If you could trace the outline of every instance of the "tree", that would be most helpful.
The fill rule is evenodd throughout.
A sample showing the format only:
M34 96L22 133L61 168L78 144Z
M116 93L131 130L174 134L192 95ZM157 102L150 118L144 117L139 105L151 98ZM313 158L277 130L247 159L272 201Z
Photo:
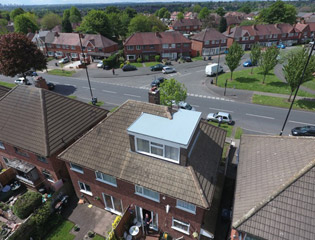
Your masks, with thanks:
M120 18L120 14L118 13L113 12L108 14L107 15L108 19L112 29L114 35L117 37L121 35L125 35L126 34L122 31L122 23Z
M66 9L65 11L64 9L63 16L63 20L71 18L70 17L70 9Z
M15 32L19 33L23 33L26 34L29 32L33 32L33 33L40 29L38 27L30 18L29 18L23 14L19 15L14 18L14 24Z
M7 76L13 77L18 74L22 74L26 79L25 72L33 68L37 70L45 69L47 64L46 59L42 52L37 48L35 44L30 41L25 35L16 33L11 33L0 36L0 74Z
M257 22L254 20L243 20L240 24L240 26L251 26L255 24Z
M124 13L126 13L130 19L136 16L137 15L137 11L134 9L130 7L127 7L124 11Z
M47 29L50 30L54 28L56 26L61 24L61 17L58 15L54 13L51 12L44 15L41 21L41 26L43 29Z
M165 80L162 84L161 84L159 89L160 91L160 96L161 104L163 105L170 106L172 105L172 101L174 101L177 103L181 101L185 101L187 96L187 89L184 84L181 83L177 81L173 78Z
M128 27L130 22L130 18L128 14L129 13L124 12L123 13L118 16L120 16L120 20L121 24L120 33L119 35L123 38L125 38L127 36L128 32Z
M252 46L250 54L250 59L252 64L251 75L253 72L253 66L256 66L258 63L261 56L261 47L256 43Z
M169 11L167 11L166 13L165 11L163 18L168 19L170 19L171 15Z
M184 14L181 12L179 12L177 16L177 19L180 20L184 19Z
M117 7L113 6L108 6L107 8L106 6L105 12L106 14L115 13L120 13L120 11Z
M73 31L72 26L70 22L69 18L65 18L67 19L63 19L62 22L62 32L68 33L72 33Z
M199 20L200 18L201 20L206 18L210 13L209 9L207 7L203 7L205 8L202 8L198 16Z
M244 5L237 11L242 12L243 12L247 14L249 14L251 12L251 8L249 4L246 4Z
M226 31L227 27L227 22L225 17L221 17L219 27L219 31L222 33Z
M143 32L160 31L164 31L167 29L166 25L154 16L148 16L150 17L140 14L139 14L132 19L131 20L128 28L129 34L133 34L135 32Z
M165 13L169 11L164 7L162 7L158 12L158 16L159 18L163 18Z
M222 17L224 16L226 12L225 11L222 7L219 7L216 11L217 14Z
M308 58L308 53L307 49L303 48L301 48L294 52L290 52L288 57L287 60L287 64L283 66L283 71L285 79L288 84L290 88L290 95L288 99L290 103L291 99L293 93L297 88L300 82L302 74ZM313 75L312 74L314 71L314 56L312 56L309 63L308 67L307 67L303 78L301 84L302 84L313 79Z
M196 4L193 8L193 12L198 13L201 11L201 6L198 4Z
M77 30L86 33L94 34L99 33L104 36L111 39L113 35L111 27L107 16L104 11L98 10L92 10L88 12L88 13L84 18L81 24L78 28Z
M25 13L25 12L22 8L18 8L13 10L10 12L10 17L13 22L14 20L14 18L19 15Z
M0 10L0 18L2 19L6 19L8 22L10 19L10 15L9 11L2 10L1 12Z
M297 13L295 8L293 5L284 3L280 0L277 0L276 2L272 4L269 8L264 9L260 12L258 16L258 20L261 22L265 22L270 24L281 23L287 23L294 24L296 20L296 15Z
M232 79L234 70L238 67L241 59L244 53L243 49L242 49L241 45L240 45L236 42L234 42L228 50L228 52L225 59L226 61L226 63L230 70L231 74L231 81Z
M7 26L8 22L6 19L0 19L0 35L5 34L9 33L8 32Z
M263 78L263 82L262 82L264 85L266 76L276 65L277 63L277 57L279 53L279 49L275 47L268 47L266 51L262 52L261 54L260 63L259 61L260 68L264 76Z
M82 21L81 13L80 12L76 7L72 6L70 10L70 14L69 19L71 23L77 23Z

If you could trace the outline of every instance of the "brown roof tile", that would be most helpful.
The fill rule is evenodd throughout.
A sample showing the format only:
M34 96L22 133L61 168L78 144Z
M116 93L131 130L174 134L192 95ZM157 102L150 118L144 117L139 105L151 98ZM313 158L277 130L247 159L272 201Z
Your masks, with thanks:
M315 192L314 186L315 176L315 138L259 136L243 135L241 141L235 198L233 217L233 227L265 239L288 239L292 238L299 239L315 239L314 218L315 220L315 200L314 196Z
M0 99L12 89L4 86L2 86L0 85Z
M202 24L199 19L181 19L183 20L178 20L174 21L174 23L172 25L173 29L175 27L196 26L201 26Z
M82 134L106 116L109 111L96 107L92 106L82 102L68 98L44 89L24 86L17 86L2 98L0 100L0 140L8 143L12 145L35 153L44 156L49 156L61 149L74 140L74 138Z
M96 126L96 127L59 155L61 159L72 162L90 169L97 170L135 184L137 184L161 193L207 208L211 205L214 190L216 186L217 167L220 160L226 132L204 122L200 123L200 136L192 153L187 167L161 160L145 155L130 151L130 144L127 129L143 112L163 117L168 117L169 113L167 107L153 104L128 100L113 113Z
M207 28L201 32L196 34L192 37L192 40L203 41L220 40L227 39L227 37L215 29L213 28Z

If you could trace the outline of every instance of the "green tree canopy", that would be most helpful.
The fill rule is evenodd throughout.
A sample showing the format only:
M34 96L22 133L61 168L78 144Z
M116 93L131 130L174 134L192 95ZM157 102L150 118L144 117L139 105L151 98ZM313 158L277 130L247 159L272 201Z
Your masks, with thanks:
M46 59L42 52L37 48L35 44L30 41L25 35L16 33L9 33L11 34L0 35L0 74L7 76L13 77L18 74L23 74L25 78L24 73L32 68L39 70L45 69L47 64Z
M179 12L177 16L177 19L180 20L184 19L184 14L181 12Z
M56 26L61 24L61 17L57 14L51 12L46 14L45 14L41 20L41 27L44 29L50 30L54 28Z
M227 27L227 22L225 17L221 17L219 25L219 31L222 33L226 31Z
M121 36L125 36L126 34L127 33L123 32L122 24L120 16L121 14L113 12L112 12L108 14L107 15L108 19L112 29L113 33L116 37Z
M209 9L207 7L203 7L205 8L202 8L198 16L198 18L202 20L206 18L210 13Z
M128 14L129 13L124 12L118 16L120 16L121 27L120 31L120 35L123 39L127 36L128 32L128 27L131 19Z
M134 9L130 7L127 7L124 11L124 13L126 13L130 19L136 16L137 15L137 11Z
M240 26L250 26L255 24L257 22L254 20L243 20L240 24Z
M258 43L256 43L252 46L250 54L250 59L252 63L253 66L256 66L258 63L261 56L261 48ZM252 66L251 72L252 74L253 68Z
M289 103L291 101L291 97L293 93L297 88L300 82L302 74L308 58L308 53L307 49L303 48L299 48L298 51L294 51L289 53L288 55L287 62L283 67L283 71L285 79L288 84L290 88L290 95L288 99ZM301 84L305 82L310 81L313 79L314 66L315 62L315 56L312 56L309 63L308 67L307 67L303 78Z
M15 32L20 33L28 34L26 33L31 32L33 33L40 29L39 28L32 20L23 14L16 16L14 20L14 24Z
M100 10L92 10L88 12L88 13L84 18L81 24L77 29L77 30L85 33L94 34L99 33L104 36L111 39L113 35L113 33L107 16L105 12Z
M162 7L158 12L158 16L159 18L163 18L165 13L169 11L164 7Z
M166 13L165 11L163 18L168 19L170 19L171 15L171 14L168 10Z
M247 14L249 14L251 12L251 8L249 4L246 4L244 5L237 11L242 12L243 12Z
M265 22L270 24L279 23L287 23L294 24L296 20L296 15L297 13L295 8L293 5L282 2L281 0L277 0L276 2L272 4L269 8L263 9L258 16L258 20L261 22Z
M201 6L198 4L196 4L193 8L193 12L198 13L201 11Z
M8 22L6 19L0 19L0 35L5 34L9 33L8 32L7 26Z
M173 78L165 80L162 84L161 84L159 89L160 91L160 99L161 105L171 106L172 105L172 101L174 101L177 103L181 101L185 101L187 96L187 89L184 84L183 84L179 82Z
M10 19L10 15L9 11L2 10L1 12L0 10L0 18L2 19L6 19L8 22Z
M14 18L19 15L25 13L25 12L22 8L18 8L13 10L10 12L10 17L13 22L14 20Z
M80 12L76 7L72 6L70 10L70 14L69 19L71 23L77 23L82 21L81 13Z
M219 7L216 11L217 14L222 17L225 15L226 11L221 7Z
M234 42L230 47L228 50L228 52L225 59L226 60L226 64L229 68L231 73L231 81L232 79L234 70L239 66L240 62L241 59L244 53L243 49L242 49L241 45L236 42Z
M263 78L263 82L262 82L264 85L265 81L266 75L275 67L278 61L277 62L277 57L279 53L279 49L275 47L268 47L267 50L261 53L261 56L259 64L261 70L264 76Z
M63 16L63 20L71 18L70 17L70 9L66 9L65 11L64 9Z
M66 18L62 20L62 32L66 33L70 33L73 32L73 29L70 21L69 18Z
M105 12L106 14L115 13L120 13L120 10L115 6L108 6L107 8L106 6Z
M135 32L151 32L154 28L154 31L164 31L167 29L166 25L154 16L147 16L140 14L139 14L132 19L131 20L128 29L129 30L129 34L133 34Z

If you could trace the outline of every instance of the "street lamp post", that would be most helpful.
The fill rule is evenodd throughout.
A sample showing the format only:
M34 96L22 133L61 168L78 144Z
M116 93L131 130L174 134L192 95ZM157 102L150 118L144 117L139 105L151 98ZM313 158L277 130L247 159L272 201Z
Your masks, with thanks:
M91 96L91 101L94 106L97 102L97 98L94 98L92 90L90 81L88 72L87 65L85 59L85 55L83 50L81 38L83 37L81 33L77 33L79 34L79 39L80 43L81 51L83 57L83 61L86 72L88 82Z
M217 69L216 78L215 85L217 85L218 77L219 65L220 61L221 49L221 41L220 39L219 50L219 54L218 58Z

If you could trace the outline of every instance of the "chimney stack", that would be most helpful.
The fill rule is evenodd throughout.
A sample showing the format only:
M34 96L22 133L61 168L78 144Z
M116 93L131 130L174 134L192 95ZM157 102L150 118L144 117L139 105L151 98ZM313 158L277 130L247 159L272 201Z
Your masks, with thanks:
M158 87L154 87L150 89L148 93L148 97L149 103L157 104L160 105L160 91L156 88Z
M227 31L226 29L228 36L231 32L231 27L230 24L227 28Z
M59 36L58 32L55 32L55 37L59 37Z

